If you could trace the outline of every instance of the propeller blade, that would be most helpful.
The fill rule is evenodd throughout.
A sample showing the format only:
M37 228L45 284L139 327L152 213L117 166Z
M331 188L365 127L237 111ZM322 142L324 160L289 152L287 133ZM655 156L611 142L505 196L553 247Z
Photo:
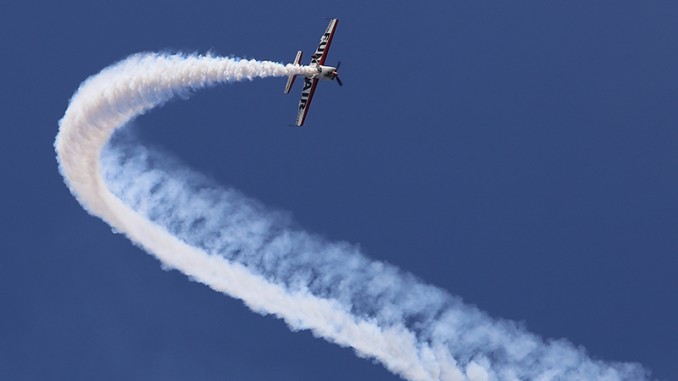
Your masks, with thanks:
M340 86L343 86L343 84L339 77L337 75L335 78L337 82Z
M337 64L336 69L338 70L341 64L341 61L338 61Z

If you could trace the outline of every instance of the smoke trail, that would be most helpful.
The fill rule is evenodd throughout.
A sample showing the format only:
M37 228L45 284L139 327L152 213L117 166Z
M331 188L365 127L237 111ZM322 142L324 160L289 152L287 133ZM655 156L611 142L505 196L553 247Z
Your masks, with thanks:
M241 300L255 311L280 317L293 329L309 329L316 335L338 344L353 348L358 355L376 359L393 372L411 381L450 380L643 380L649 377L643 368L635 364L607 363L590 359L584 351L563 340L544 341L513 322L495 319L439 289L428 285L390 265L367 259L355 246L340 242L329 242L299 229L282 213L271 211L236 191L221 188L202 176L179 166L166 156L134 144L117 135L107 147L114 131L139 115L177 96L186 97L190 92L210 85L252 78L309 73L312 68L266 62L199 56L139 54L112 66L85 81L73 97L62 120L55 144L61 172L70 190L87 211L101 218L161 261L164 266L180 270L193 279Z

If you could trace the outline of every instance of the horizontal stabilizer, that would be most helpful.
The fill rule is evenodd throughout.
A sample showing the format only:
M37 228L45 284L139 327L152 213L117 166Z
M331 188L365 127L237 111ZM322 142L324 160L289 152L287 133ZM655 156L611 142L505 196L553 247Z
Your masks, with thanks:
M296 78L296 75L289 75L288 79L286 84L284 94L288 94L290 90L293 85ZM298 52L294 61L294 65L299 65L302 55L302 51L298 51Z

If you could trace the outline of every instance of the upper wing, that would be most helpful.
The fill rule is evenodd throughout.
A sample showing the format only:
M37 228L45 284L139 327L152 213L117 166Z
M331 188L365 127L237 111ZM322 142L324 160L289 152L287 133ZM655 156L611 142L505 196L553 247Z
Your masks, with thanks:
M317 79L311 79L304 77L304 85L298 109L298 113L296 123L297 126L302 126L304 122L311 103L312 98L319 80Z
M330 47L331 42L338 23L338 19L331 19L329 24L325 32L322 36L318 47L312 57L311 64L317 63L323 66Z

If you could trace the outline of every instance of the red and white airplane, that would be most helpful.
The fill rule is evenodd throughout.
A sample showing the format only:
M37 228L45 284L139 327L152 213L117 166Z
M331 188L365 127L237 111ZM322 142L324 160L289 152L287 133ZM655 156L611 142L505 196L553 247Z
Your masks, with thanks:
M298 109L296 124L299 127L303 125L311 103L317 84L320 79L329 80L336 80L339 85L343 85L338 75L339 62L336 67L324 66L325 61L338 23L338 19L331 19L326 31L322 36L318 47L311 59L310 66L316 67L316 72L309 76L304 76L304 85ZM286 84L284 93L288 94L296 78L296 75L290 75ZM293 64L298 65L302 56L302 51L298 51Z

